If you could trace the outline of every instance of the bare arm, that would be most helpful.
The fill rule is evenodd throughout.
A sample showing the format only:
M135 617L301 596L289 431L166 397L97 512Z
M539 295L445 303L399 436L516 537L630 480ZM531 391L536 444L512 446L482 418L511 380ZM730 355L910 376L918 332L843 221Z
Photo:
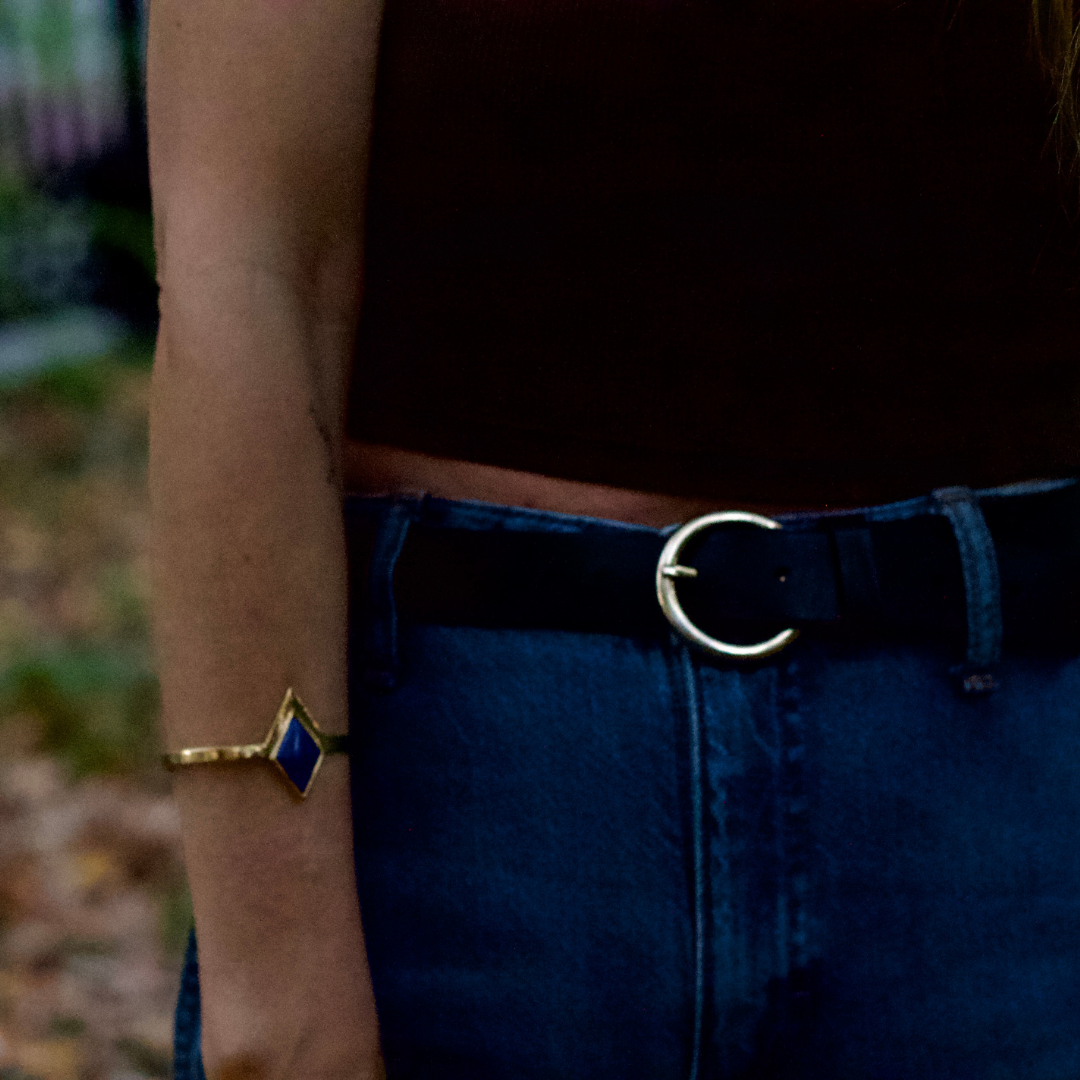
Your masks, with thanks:
M150 481L153 502L158 636L166 743L171 747L261 740L287 686L293 686L325 730L338 733L346 727L345 650L346 586L339 482L343 401L360 289L363 194L380 0L155 0L151 10L149 73L150 138L162 316L152 400ZM355 889L346 761L338 756L325 763L307 803L294 804L277 778L257 763L194 768L176 775L200 947L205 1059L210 1077L358 1078L378 1075L377 1027Z

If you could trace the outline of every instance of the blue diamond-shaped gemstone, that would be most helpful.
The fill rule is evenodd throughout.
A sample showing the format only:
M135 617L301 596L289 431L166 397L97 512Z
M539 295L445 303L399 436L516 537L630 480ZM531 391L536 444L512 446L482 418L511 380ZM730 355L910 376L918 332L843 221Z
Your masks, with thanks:
M276 755L275 759L289 778L301 793L305 792L319 759L321 751L317 743L295 716L290 722Z

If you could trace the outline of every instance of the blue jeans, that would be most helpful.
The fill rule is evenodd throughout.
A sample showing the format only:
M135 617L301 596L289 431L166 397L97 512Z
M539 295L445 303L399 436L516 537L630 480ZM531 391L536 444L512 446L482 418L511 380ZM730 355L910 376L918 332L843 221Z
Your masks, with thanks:
M385 596L356 625L351 692L356 870L389 1076L422 1080L637 1080L917 1080L1074 1080L1080 1076L1080 660L1071 656L1003 655L992 694L959 694L949 647L916 641L841 640L808 633L769 661L739 665L710 660L675 639L642 640L597 633L398 624ZM457 503L448 513L459 528L574 529L573 517ZM199 1078L196 969L191 951L178 1013L177 1079ZM375 558L388 577L397 553L395 504L372 502L362 509L385 520ZM878 510L884 516L948 512L927 499Z

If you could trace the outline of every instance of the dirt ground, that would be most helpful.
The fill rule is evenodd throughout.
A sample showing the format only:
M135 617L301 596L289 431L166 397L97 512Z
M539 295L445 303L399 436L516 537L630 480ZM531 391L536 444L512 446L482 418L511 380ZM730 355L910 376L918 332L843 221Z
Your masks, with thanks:
M157 767L157 691L149 642L147 604L145 460L148 368L145 348L128 347L127 353L0 387L0 1080L126 1080L169 1076L171 1015L190 912L180 859L177 821L166 778Z

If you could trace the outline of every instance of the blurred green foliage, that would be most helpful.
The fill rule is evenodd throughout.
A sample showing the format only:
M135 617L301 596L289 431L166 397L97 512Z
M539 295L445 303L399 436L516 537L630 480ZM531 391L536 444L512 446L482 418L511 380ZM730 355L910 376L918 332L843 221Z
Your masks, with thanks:
M82 1034L86 1028L85 1021L76 1016L59 1016L54 1018L49 1022L48 1032L50 1036L59 1037L76 1037Z
M117 1040L116 1045L141 1077L166 1078L172 1075L172 1065L171 1056L141 1040L128 1037Z
M150 279L155 278L156 268L152 218L150 214L138 209L100 203L91 203L89 210L94 246L100 250L109 249L129 255Z
M74 80L71 61L71 44L74 34L74 12L71 0L39 0L36 5L21 5L24 15L22 32L26 34L32 44L36 58L47 84L55 85Z
M86 299L78 293L86 291L91 234L89 222L81 205L73 201L59 202L32 188L26 181L14 174L0 172L0 320L22 318L47 311L65 302Z
M7 43L25 42L30 46L41 78L47 87L52 88L70 82L74 77L71 60L72 42L75 29L75 14L72 0L40 0L33 4L19 3L11 4L0 0L0 42Z
M0 726L13 716L34 722L38 747L64 761L75 775L150 771L156 767L157 683L153 672L145 582L140 575L145 529L146 401L150 345L133 341L114 354L88 364L55 367L18 382L0 385L0 527L27 549L21 555L12 547L0 595Z
M154 758L157 684L152 673L136 658L111 649L80 647L78 643L42 651L10 665L0 678L0 715L20 714L33 716L40 724L39 748L65 761L75 775L124 772L150 765Z
M130 368L148 372L153 362L153 341L147 337L131 336L103 357L91 362L67 363L62 359L28 375L20 373L6 379L0 377L0 420L27 408L50 406L80 414L80 419L92 425L105 418L100 416ZM145 436L145 420L137 425Z
M175 882L159 901L161 938L166 955L178 959L184 956L194 919L193 906L186 878Z
M155 269L152 218L148 210L73 197L55 198L12 173L0 172L0 321L22 319L92 300L99 291L140 296L153 288Z

